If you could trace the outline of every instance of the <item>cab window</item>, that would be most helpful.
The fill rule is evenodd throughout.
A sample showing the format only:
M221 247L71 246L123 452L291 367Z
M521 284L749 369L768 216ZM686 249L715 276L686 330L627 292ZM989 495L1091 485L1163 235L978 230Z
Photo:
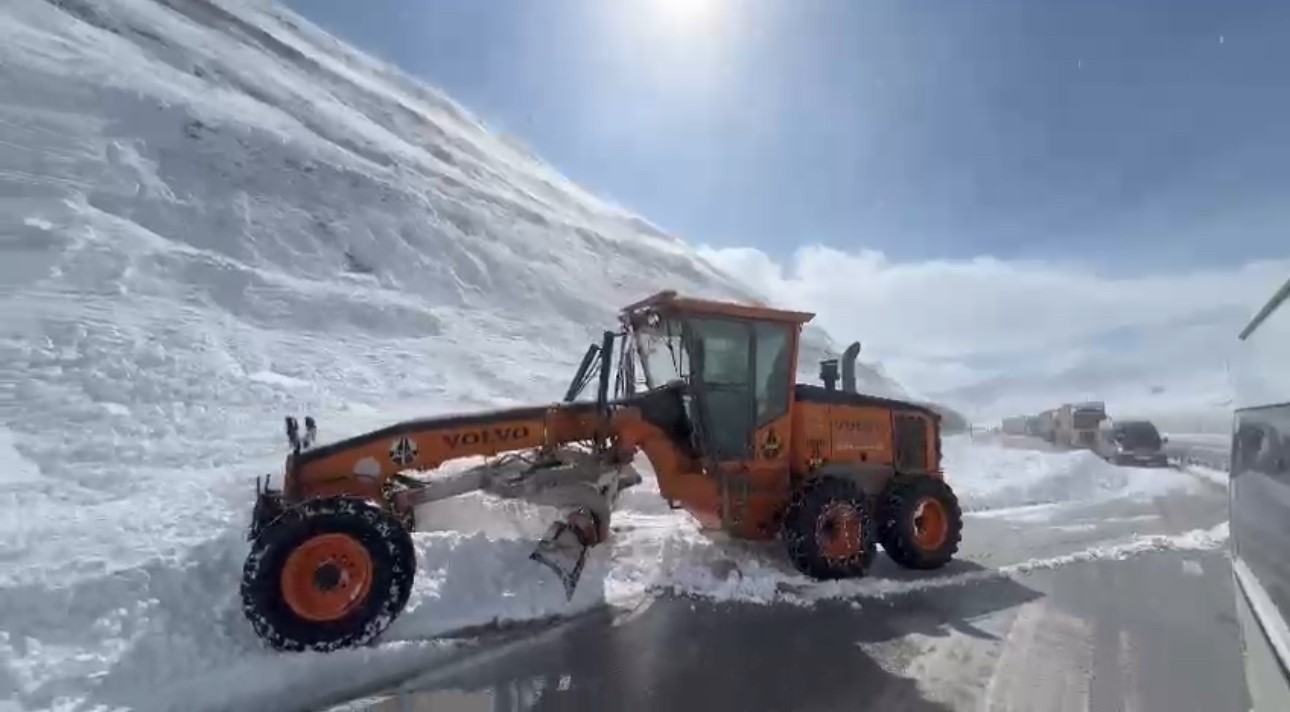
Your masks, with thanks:
M756 372L755 389L757 420L758 427L787 413L789 390L792 382L790 345L791 339L790 326L781 324L757 323L755 329L755 368Z

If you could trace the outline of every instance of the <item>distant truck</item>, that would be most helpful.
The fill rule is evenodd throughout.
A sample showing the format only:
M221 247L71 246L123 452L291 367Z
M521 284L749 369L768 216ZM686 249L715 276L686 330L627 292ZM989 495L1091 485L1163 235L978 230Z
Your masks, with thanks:
M1096 401L1064 404L1056 410L1054 444L1063 447L1097 451L1099 443L1099 425L1108 418L1104 402Z
M1044 410L1036 416L1035 427L1035 435L1050 443L1057 444L1057 409Z
M1028 419L1024 416L1017 416L1002 419L1002 430L1003 434L1021 436L1027 434L1026 423Z
M1162 436L1154 424L1148 420L1115 420L1107 418L1099 426L1098 450L1101 456L1109 462L1119 465L1158 467L1168 467L1168 460L1163 445L1167 442L1167 438Z

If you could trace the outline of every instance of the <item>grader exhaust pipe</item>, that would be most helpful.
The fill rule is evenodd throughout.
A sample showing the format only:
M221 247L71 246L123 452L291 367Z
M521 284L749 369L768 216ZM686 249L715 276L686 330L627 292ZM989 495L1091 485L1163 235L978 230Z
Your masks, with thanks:
M857 358L861 347L859 341L850 344L842 355L841 368L842 388L843 392L856 393L855 366L855 362Z

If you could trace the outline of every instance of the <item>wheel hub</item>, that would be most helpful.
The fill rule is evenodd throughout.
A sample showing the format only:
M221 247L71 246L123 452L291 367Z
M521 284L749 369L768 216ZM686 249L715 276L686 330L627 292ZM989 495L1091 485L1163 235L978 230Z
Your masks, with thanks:
M290 553L283 566L280 581L283 600L294 613L304 619L316 622L334 621L346 616L366 599L371 587L374 575L373 561L366 548L356 539L346 534L330 533L315 536L306 540Z
M313 579L313 585L321 591L328 592L333 590L342 585L344 570L334 562L328 561L318 567L315 571Z
M821 552L829 559L838 560L846 559L859 553L863 545L860 514L852 504L836 503L827 507L820 515L816 525L816 535L820 545Z
M938 500L927 498L920 501L913 511L914 538L919 547L925 550L934 550L943 545L948 535L948 518L944 508Z

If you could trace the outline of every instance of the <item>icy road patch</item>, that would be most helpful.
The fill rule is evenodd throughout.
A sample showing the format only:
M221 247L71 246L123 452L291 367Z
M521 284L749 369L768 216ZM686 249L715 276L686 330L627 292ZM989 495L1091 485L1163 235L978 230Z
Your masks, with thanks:
M439 650L432 637L463 628L568 615L602 605L634 607L663 590L744 602L810 604L821 599L864 599L1003 576L1080 561L1122 558L1153 549L1215 549L1227 539L1225 526L1173 536L1133 537L1037 560L937 577L816 582L795 573L774 545L713 540L701 533L687 515L667 509L651 477L622 495L612 543L594 553L573 600L567 602L559 582L527 557L550 515L539 508L475 495L423 507L418 516L426 530L415 535L420 570L408 607L379 646L328 656L275 654L264 649L243 620L238 599L240 568L247 549L242 533L251 499L243 481L203 500L207 510L188 532L209 537L195 544L163 540L162 533L184 531L185 510L169 523L132 527L129 512L108 508L80 518L50 520L33 547L65 558L9 570L0 579L0 693L28 709L80 709L82 704L149 709L226 709L233 694L248 706L294 687L345 691L421 665ZM996 449L949 437L946 465L961 496L979 511L1028 503L1068 504L1070 496L1148 498L1195 481L1181 473L1124 469L1121 473L1101 472L1082 456ZM10 487L1 520L10 526L39 503L29 495L20 501ZM0 450L16 466L9 470L29 485L37 476L10 450ZM1103 483L1094 489L1074 486L1073 471ZM85 548L102 558L71 555Z

